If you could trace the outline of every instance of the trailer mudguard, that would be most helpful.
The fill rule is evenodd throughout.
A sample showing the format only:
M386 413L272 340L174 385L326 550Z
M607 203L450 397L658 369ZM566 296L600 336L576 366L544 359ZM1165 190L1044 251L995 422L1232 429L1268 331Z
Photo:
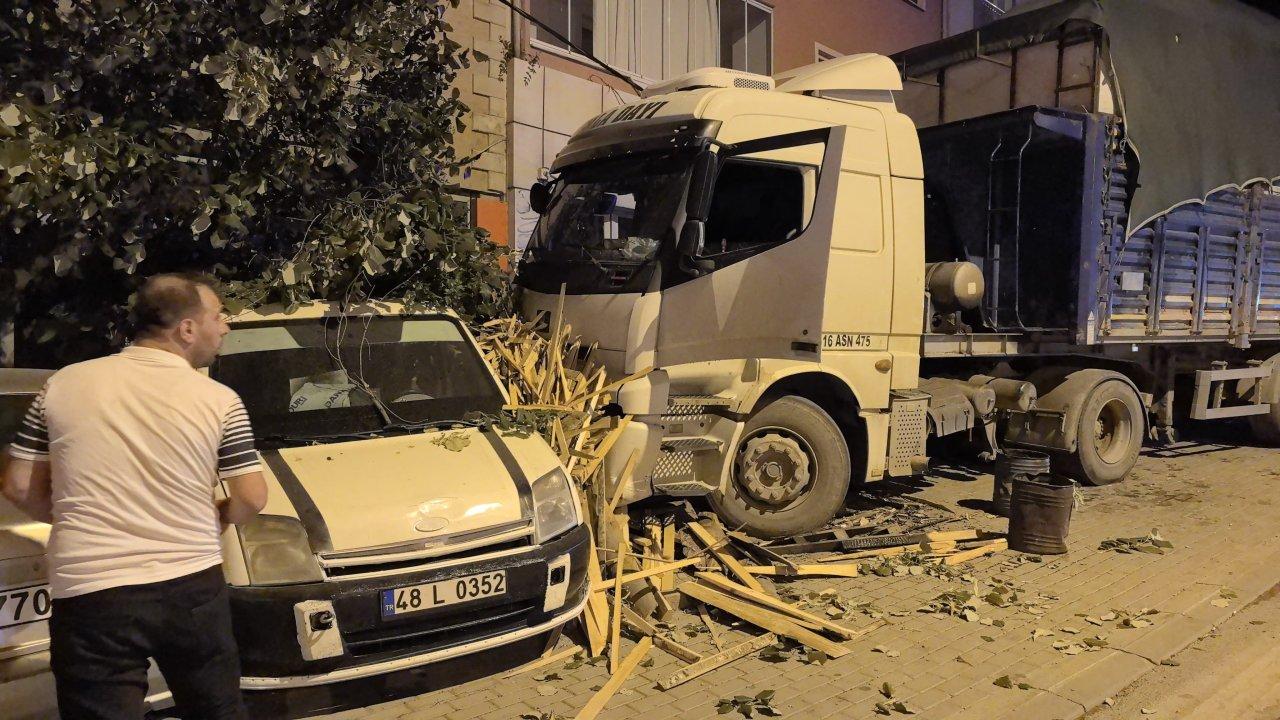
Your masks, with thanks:
M1131 379L1115 371L1095 368L1081 369L1055 367L1033 372L1030 379L1040 393L1036 405L1028 411L1010 411L1004 439L1005 443L1071 452L1077 450L1080 413L1091 392L1105 381L1118 380L1130 386L1143 401L1144 407L1149 404Z

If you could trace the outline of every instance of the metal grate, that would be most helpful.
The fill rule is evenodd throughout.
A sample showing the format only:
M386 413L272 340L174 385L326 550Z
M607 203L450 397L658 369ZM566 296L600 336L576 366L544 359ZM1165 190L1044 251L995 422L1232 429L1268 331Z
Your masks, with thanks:
M913 473L912 459L926 455L928 395L921 393L908 394L895 394L891 401L890 426L890 444L888 462L890 475L895 476L909 475Z
M770 83L766 81L743 78L734 78L734 87L739 88L763 90L771 90Z

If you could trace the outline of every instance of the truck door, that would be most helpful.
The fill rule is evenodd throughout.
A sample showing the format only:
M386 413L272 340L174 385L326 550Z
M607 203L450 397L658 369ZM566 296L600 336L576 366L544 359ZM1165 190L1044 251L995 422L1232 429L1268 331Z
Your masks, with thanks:
M820 340L834 206L845 136L844 127L830 127L738 143L723 154L707 217L703 247L700 258L709 271L697 278L679 274L664 280L656 351L659 366L732 358L776 358L816 361Z

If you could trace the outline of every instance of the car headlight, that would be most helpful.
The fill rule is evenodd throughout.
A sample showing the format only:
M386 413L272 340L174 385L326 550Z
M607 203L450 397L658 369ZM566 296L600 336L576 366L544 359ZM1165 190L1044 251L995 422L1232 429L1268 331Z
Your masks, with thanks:
M536 534L538 543L542 543L574 528L579 523L577 501L569 479L561 468L556 468L532 482Z
M293 518L274 515L258 515L247 523L237 526L246 561L246 565L250 581L254 585L275 585L319 581L323 580L323 575L310 547L305 529L299 521Z

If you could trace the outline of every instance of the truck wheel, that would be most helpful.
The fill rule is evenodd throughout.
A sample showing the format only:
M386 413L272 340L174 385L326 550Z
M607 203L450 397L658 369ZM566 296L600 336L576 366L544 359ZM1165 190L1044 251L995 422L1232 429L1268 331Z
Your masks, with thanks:
M1130 386L1121 380L1107 380L1094 387L1087 396L1078 421L1077 450L1063 459L1067 475L1092 485L1110 484L1123 479L1135 464L1142 446L1145 422L1142 403Z
M822 408L807 399L785 395L767 405L748 420L734 455L729 485L711 496L711 505L729 528L741 528L751 535L763 538L790 536L819 528L833 517L842 507L850 484L851 466L848 449L839 426Z
M1249 416L1250 425L1254 435L1257 440L1268 445L1280 447L1280 354L1268 360L1266 364L1270 365L1272 369L1270 376L1261 380L1262 402L1271 404L1270 412L1263 414Z

